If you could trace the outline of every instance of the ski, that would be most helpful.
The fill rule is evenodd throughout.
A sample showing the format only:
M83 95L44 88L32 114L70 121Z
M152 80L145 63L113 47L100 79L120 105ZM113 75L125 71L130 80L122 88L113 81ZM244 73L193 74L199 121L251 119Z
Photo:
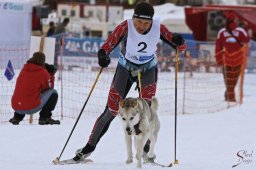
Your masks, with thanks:
M165 165L155 162L154 159L149 159L144 162L144 163L153 165L154 166L167 167L172 167L173 166L171 162L169 165Z
M172 167L172 163L169 165L165 165L155 162L148 162L151 163L153 165L162 167L167 168L168 167Z
M56 161L58 162L54 161L52 162L56 165L60 165L75 164L80 164L91 163L94 161L90 159L86 159L78 161L74 161L72 157L71 159L61 160L63 161Z

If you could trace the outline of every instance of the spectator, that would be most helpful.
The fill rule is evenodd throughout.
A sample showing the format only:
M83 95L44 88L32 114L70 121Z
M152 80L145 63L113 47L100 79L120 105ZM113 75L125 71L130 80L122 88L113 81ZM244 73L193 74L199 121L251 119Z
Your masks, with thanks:
M256 32L254 32L252 38L252 40L256 42Z
M30 115L39 111L39 125L56 124L60 124L60 120L55 120L51 118L52 114L57 102L58 96L57 92L54 88L54 75L56 71L55 66L45 63L45 54L41 52L37 52L33 54L33 57L29 59L22 69L17 79L15 88L14 93L11 100L12 106L14 110L14 117L8 121L14 125L18 125L20 121L22 121L26 114Z
M62 23L57 26L54 32L54 35L64 33L66 32L66 27L69 23L69 18L65 18Z
M83 31L83 37L85 38L90 36L90 29L85 26L82 27Z
M185 73L187 71L189 71L190 75L189 73L190 77L193 77L192 62L192 57L190 53L190 51L186 50L184 55L185 55L184 61L185 59L184 65L184 69Z
M61 51L62 37L61 33L65 33L66 31L66 29L65 29L69 22L69 18L65 18L62 23L58 25L55 29L54 34L56 38L55 54L54 59L54 65L57 67L59 67L58 60L58 56L61 54L60 49Z
M55 26L54 22L51 21L49 24L49 28L47 32L47 36L53 36L55 31Z
M235 21L235 17L232 15L228 15L227 17L226 26L219 31L218 34L216 42L216 61L218 65L222 66L224 78L226 89L224 96L225 96L225 100L230 102L234 102L236 101L235 94L235 87L239 78L241 70L243 64L246 64L245 59L247 52L247 46L249 41L249 37L247 33L243 28L239 27L237 27L237 25Z

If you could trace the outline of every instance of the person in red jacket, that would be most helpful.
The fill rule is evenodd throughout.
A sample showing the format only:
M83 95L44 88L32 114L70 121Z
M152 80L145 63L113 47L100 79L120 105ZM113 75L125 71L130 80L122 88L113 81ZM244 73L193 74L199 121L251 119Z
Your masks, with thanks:
M216 52L216 61L218 65L222 66L223 70L224 79L226 88L225 95L225 100L230 102L234 102L236 101L235 94L235 87L237 83L238 79L240 75L242 66L247 63L246 62L247 46L249 41L249 37L247 33L243 28L239 27L237 27L237 25L235 21L235 17L233 15L229 15L226 22L226 26L219 31L217 36L215 54Z
M57 102L58 98L58 94L54 87L54 75L56 71L55 66L45 63L45 54L41 52L35 52L32 58L29 59L22 69L16 81L16 84L13 96L11 101L12 107L14 110L14 117L9 120L9 122L17 126L21 120L22 121L26 114L31 114L35 113L39 111L39 125L54 124L60 124L60 120L55 120L51 118L52 114Z

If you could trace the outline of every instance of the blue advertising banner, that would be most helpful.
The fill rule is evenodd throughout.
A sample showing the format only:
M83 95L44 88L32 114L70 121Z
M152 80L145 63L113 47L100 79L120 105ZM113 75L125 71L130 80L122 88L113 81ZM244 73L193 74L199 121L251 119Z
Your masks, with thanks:
M73 57L71 56L82 57L97 57L97 53L100 48L104 42L105 41L99 38L86 38L82 39L76 38L65 38L64 42L65 46L64 44L63 56L68 56ZM110 57L113 58L117 58L119 55L119 48L117 48L111 52Z

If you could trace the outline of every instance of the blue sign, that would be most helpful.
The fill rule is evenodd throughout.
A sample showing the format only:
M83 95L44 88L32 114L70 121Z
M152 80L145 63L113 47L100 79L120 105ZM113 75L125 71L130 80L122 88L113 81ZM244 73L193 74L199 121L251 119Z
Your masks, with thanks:
M9 59L7 66L7 67L4 74L6 78L10 81L14 76L15 75L13 67L11 62Z
M86 38L82 39L76 38L65 38L64 43L63 57L64 56L68 56L73 57L71 56L82 57L97 57L98 50L99 50L104 42L105 41L99 38ZM111 52L110 57L118 57L119 55L119 48L116 48Z

